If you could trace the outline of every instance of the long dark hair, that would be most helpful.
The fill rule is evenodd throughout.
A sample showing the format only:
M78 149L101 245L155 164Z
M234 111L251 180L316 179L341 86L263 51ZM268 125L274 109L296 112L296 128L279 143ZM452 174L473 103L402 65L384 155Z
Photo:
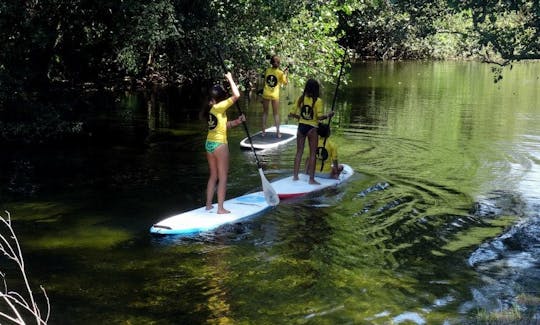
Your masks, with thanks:
M309 79L306 83L304 90L302 94L299 98L297 102L297 106L300 107L303 105L304 99L306 95L312 98L313 100L313 104L315 103L317 99L320 95L320 87L318 82L314 79Z
M270 59L270 63L273 67L275 63L278 67L280 63L280 59L279 56L275 55L272 55Z
M209 91L208 89L207 98L207 102L206 109L203 110L202 115L203 119L208 119L209 113L212 107L217 103L227 98L227 93L223 86L221 84L217 83L211 85Z
M227 98L227 94L225 90L221 84L214 84L210 90L210 97L211 101L214 101L214 103L217 103Z

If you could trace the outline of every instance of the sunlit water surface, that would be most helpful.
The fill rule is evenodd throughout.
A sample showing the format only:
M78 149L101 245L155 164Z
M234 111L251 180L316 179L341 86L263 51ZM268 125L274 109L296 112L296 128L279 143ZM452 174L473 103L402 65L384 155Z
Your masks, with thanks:
M540 224L540 127L540 64L519 64L505 71L503 80L495 84L489 66L476 63L359 63L351 70L349 82L339 92L331 137L339 146L339 160L352 166L356 173L349 183L308 198L283 202L266 214L189 238L149 236L149 226L167 216L204 205L207 169L203 146L205 137L204 122L199 121L199 103L180 93L156 96L127 94L103 103L98 94L91 99L106 107L90 124L92 138L79 146L12 148L3 153L0 190L2 210L9 210L25 253L28 272L36 287L41 284L47 290L52 306L51 324L112 323L196 324L207 323L280 324L457 324L476 318L479 310L496 311L518 307L526 316L533 318L539 303L524 303L522 297L539 298ZM260 182L253 154L236 145L245 135L240 127L230 133L231 168L227 196L232 197L258 189ZM276 150L257 153L270 180L291 174L295 148L294 144ZM259 129L260 105L255 95L243 104L252 134ZM286 108L299 92L291 87L282 89L282 119L286 122ZM323 88L325 103L332 103L333 84Z

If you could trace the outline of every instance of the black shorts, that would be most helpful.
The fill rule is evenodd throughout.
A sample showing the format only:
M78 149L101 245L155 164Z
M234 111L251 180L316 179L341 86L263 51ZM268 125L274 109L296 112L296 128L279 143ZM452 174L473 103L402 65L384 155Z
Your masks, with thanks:
M308 136L307 135L311 129L315 128L315 127L311 125L300 123L299 122L298 128L298 132L304 136Z

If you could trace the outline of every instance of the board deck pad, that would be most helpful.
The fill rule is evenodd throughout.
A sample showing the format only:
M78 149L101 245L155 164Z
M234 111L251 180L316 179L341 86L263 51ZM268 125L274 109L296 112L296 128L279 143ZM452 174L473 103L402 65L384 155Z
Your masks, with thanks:
M294 181L292 176L275 181L270 183L281 199L285 199L297 197L322 190L329 187L333 187L338 185L349 179L354 173L353 169L348 164L342 164L344 168L338 179L334 179L319 177L314 178L321 184L316 185L309 184L309 176L306 174L299 174L299 180Z
M252 135L251 136L252 143L254 149L258 150L262 150L266 149L275 148L290 142L296 139L297 131L297 125L291 125L285 124L280 126L280 133L282 137L278 138L275 126L265 129L265 135L260 131ZM247 136L240 142L240 146L245 149L251 149L251 145Z

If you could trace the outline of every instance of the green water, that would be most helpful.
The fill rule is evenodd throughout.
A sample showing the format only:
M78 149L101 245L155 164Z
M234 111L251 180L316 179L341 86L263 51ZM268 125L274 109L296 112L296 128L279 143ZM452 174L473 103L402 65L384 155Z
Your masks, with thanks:
M151 237L147 231L154 222L173 214L203 205L208 168L203 149L205 126L198 120L199 104L170 94L155 97L129 94L122 96L93 121L96 130L88 142L75 147L9 148L2 159L0 208L9 211L26 256L28 272L35 286L44 285L52 304L51 324L425 324L460 323L474 316L478 309L495 310L521 292L538 291L538 267L521 265L522 276L516 278L512 264L491 267L486 258L477 263L470 260L481 244L490 244L524 221L534 230L540 223L540 167L540 64L518 64L504 71L504 79L495 85L489 66L476 63L358 63L350 73L351 80L343 88L337 102L331 137L339 146L339 160L352 166L356 173L349 184L306 199L284 202L264 215L190 238ZM261 185L253 155L235 145L244 137L241 127L230 132L231 169L227 196L233 197L256 189ZM269 180L291 174L295 150L294 144L259 155ZM511 252L526 253L537 263L539 255L536 237L531 234L511 237L517 244L498 253L502 256ZM259 129L261 108L255 95L244 104L251 133ZM298 93L298 89L286 88L282 90L283 121L286 106ZM329 109L334 89L327 84L323 96ZM504 287L491 287L487 278L504 282Z

